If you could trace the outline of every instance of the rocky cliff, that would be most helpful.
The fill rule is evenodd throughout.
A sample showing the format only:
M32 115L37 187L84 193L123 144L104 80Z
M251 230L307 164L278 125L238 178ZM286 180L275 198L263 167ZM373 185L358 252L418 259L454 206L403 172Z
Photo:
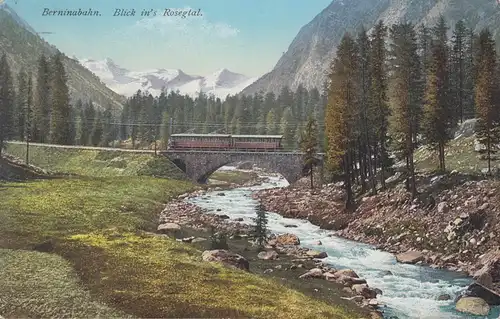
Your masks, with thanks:
M307 88L320 87L326 78L327 71L342 37L347 32L355 32L362 26L369 30L378 20L383 20L389 25L402 21L411 21L417 24L433 24L441 13L447 20L449 25L453 26L459 20L463 19L467 25L477 31L489 26L497 40L500 40L500 6L496 0L354 0L345 1L334 0L331 4L300 30L286 52L280 59L272 71L266 74L243 91L244 94L252 94L259 91L272 92L278 93L281 87L288 86L295 90L301 83Z

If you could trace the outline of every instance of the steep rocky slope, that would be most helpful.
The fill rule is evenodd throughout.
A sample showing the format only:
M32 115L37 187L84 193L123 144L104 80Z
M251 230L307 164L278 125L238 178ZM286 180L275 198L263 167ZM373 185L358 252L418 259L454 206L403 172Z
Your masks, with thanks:
M496 0L396 0L352 0L348 1L334 0L331 4L300 30L286 52L280 59L272 71L266 74L243 91L244 94L252 94L258 91L272 91L276 93L285 85L295 89L301 83L307 88L320 87L325 80L328 68L343 35L347 32L356 32L362 25L369 30L378 20L384 20L388 25L401 21L411 21L417 24L425 23L426 24L433 23L440 14L446 18L450 26L455 24L458 20L463 19L476 31L486 27L490 28L497 40L500 40L500 7Z
M12 71L16 73L23 67L28 71L35 72L37 59L43 54L50 56L54 54L57 50L56 48L45 41L25 22L14 13L9 7L4 4L0 9L0 53L6 52ZM125 100L125 98L109 89L99 78L84 67L76 60L66 57L64 61L65 66L68 77L68 81L71 97L74 102L77 99L87 100L91 99L97 104L104 107L109 104L116 109L121 109Z

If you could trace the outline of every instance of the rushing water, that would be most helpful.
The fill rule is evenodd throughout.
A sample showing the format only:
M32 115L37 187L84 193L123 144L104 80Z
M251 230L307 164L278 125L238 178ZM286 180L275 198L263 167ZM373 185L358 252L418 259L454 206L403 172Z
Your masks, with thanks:
M465 315L454 311L454 297L465 289L472 280L468 278L450 271L437 270L427 267L397 263L393 255L375 249L371 246L351 241L334 236L330 237L331 232L323 230L307 221L303 220L285 218L277 214L270 212L268 216L268 229L273 232L280 233L293 233L299 237L303 246L327 252L329 257L323 260L336 268L350 268L356 271L361 277L365 278L370 286L383 290L383 295L378 297L379 302L386 306L382 309L386 318L444 319L453 318L483 318ZM220 208L223 213L233 218L242 217L244 223L253 223L257 201L251 198L252 191L268 188L286 186L288 182L278 177L270 177L270 182L255 187L241 188L225 191L225 196L216 196L217 192L209 193L201 197L193 198L189 201L214 213ZM500 313L499 309L494 308L486 318L498 318ZM437 297L442 294L449 294L453 300L445 301L437 301ZM290 223L299 227L293 228L284 227ZM321 246L314 245L319 240L323 242Z

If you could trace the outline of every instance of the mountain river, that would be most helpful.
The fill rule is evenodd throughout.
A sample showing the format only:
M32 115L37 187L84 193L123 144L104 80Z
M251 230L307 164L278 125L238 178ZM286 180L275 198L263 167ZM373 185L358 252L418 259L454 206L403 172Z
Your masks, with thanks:
M323 230L307 221L295 219L285 218L275 213L268 212L268 228L271 232L296 234L300 238L301 246L327 252L329 257L323 260L336 268L351 268L368 281L369 286L381 289L384 294L377 297L383 305L384 318L417 319L482 318L458 313L454 309L453 299L468 286L472 279L453 272L433 269L428 267L397 263L393 255L376 249L371 246L337 237L328 237L331 232ZM287 181L279 177L270 176L270 181L254 187L238 188L226 191L224 196L216 196L216 191L187 201L207 209L214 214L219 207L223 213L233 218L242 217L245 223L253 223L252 218L256 217L255 206L259 203L251 197L252 191L268 188L288 186ZM497 306L491 310L489 316L483 318L499 318L500 310ZM449 301L437 301L437 297L442 294L448 294L453 298ZM286 224L293 224L299 226L295 228L285 228ZM320 247L313 244L319 240L323 243Z

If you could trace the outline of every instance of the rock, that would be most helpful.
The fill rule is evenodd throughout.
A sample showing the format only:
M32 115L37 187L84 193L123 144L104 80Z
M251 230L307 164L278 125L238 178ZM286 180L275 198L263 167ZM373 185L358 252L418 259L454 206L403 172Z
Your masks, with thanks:
M476 297L464 297L459 299L455 307L458 312L467 313L479 316L486 316L489 314L490 308L488 304L483 299Z
M288 224L283 227L288 228L296 228L299 226L291 224Z
M449 212L449 210L450 210L448 205L447 202L442 202L438 204L437 209L439 214L445 214Z
M483 286L488 287L486 288L491 288L493 284L493 279L491 275L487 272L483 272L477 277L476 282Z
M326 252L319 252L314 250L310 250L306 252L306 255L310 257L315 258L322 259L328 257L328 256Z
M322 245L322 243L319 239L318 241L314 242L314 245L318 245L318 246Z
M206 238L198 237L199 238L195 238L190 242L193 243L202 242L207 240Z
M494 291L476 282L469 286L466 292L466 295L472 297L476 297L480 298L486 302L487 304L497 306L495 305L500 305L500 295Z
M231 218L227 215L223 214L216 215L218 218L223 219L229 219Z
M437 299L437 300L442 301L450 300L451 298L452 297L448 294L441 294L443 295L439 295Z
M275 239L277 244L286 245L300 245L300 241L298 237L296 235L288 233L285 234L277 235Z
M407 252L399 254L396 257L397 261L402 263L413 264L424 260L424 256L422 252L416 251L407 251Z
M307 272L300 276L298 277L302 279L315 278L322 278L323 276L323 271L319 268L315 268L311 269Z
M392 276L393 274L391 271L387 270L388 271L384 271L382 272L382 276Z
M237 217L239 218L235 218L234 220L240 222L242 222L244 219L241 217Z
M345 276L355 278L359 278L359 277L353 270L349 269L343 269L335 272L334 275L336 278L340 278L341 276Z
M353 291L357 294L362 296L366 299L372 299L376 298L377 294L373 289L369 288L367 284L356 284L352 286Z
M372 311L374 312L370 312L370 319L384 319L383 315L380 313L376 311Z
M180 240L185 243L192 243L192 241L196 238L193 236L189 237L183 238Z
M249 271L249 263L247 259L240 255L231 252L226 250L207 250L202 253L202 260L209 262L219 262L225 265L230 266L247 271Z
M266 260L274 260L278 258L278 254L276 251L272 250L273 251L264 251L260 252L257 256L259 259Z
M165 224L160 224L157 229L157 232L163 234L176 234L180 232L181 230L181 226L175 223L163 223Z
M221 192L216 194L219 196L225 196L225 193Z
M335 279L339 283L349 287L354 286L352 285L366 284L366 279L351 277L343 275Z

